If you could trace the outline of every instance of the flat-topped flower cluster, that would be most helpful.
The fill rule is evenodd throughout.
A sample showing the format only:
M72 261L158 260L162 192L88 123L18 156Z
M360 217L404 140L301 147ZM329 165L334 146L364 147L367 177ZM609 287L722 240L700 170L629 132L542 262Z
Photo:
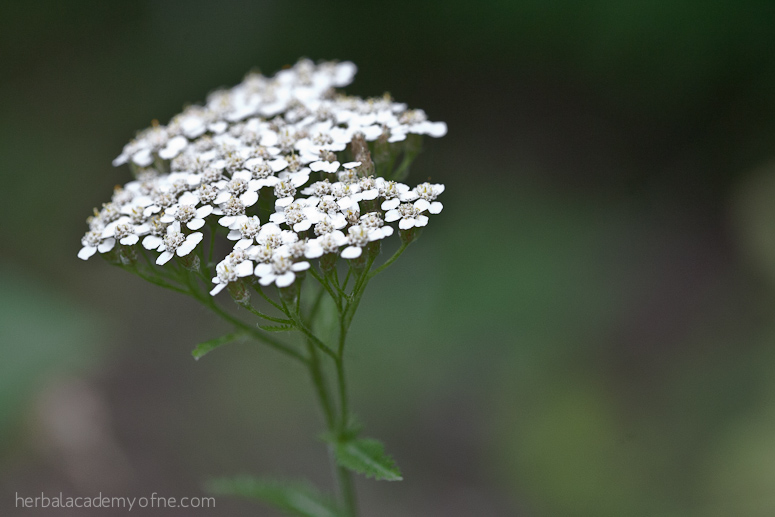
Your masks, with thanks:
M348 260L358 259L368 244L393 235L392 222L404 231L427 225L428 215L440 213L443 205L435 199L445 190L442 184L425 183L412 187L378 174L368 146L396 155L411 135L444 136L446 124L428 121L423 110L408 110L406 105L394 102L387 96L370 100L342 95L333 89L351 83L357 67L349 62L315 64L304 60L270 78L252 72L237 86L211 93L204 105L190 106L164 126L156 124L138 134L112 163L117 166L128 163L136 179L115 190L111 200L89 218L89 230L83 238L79 258L136 246L159 253L154 262L162 266L175 256L188 257L203 241L202 229L207 225L214 234L220 228L234 244L232 251L215 266L213 295L240 278L255 275L261 285L290 286L298 273L310 267L308 260L337 255Z

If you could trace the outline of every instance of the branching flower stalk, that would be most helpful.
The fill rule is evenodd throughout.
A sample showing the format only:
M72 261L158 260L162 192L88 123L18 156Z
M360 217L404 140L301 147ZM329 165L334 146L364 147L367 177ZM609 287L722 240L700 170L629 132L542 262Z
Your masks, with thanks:
M350 411L344 362L348 332L369 281L399 258L443 205L437 200L445 186L426 182L412 188L402 182L421 147L422 135L444 136L446 124L428 121L423 110L411 110L387 96L363 100L334 90L351 82L357 68L351 63L301 61L270 78L252 72L236 87L212 92L204 105L189 106L165 126L155 123L126 145L114 166L127 164L136 178L114 192L111 200L93 213L78 256L85 260L96 254L155 285L192 297L233 327L229 333L199 344L192 353L196 359L230 342L249 338L280 352L307 369L328 430L323 437L330 449L339 496L333 499L308 486L253 478L219 479L209 485L214 492L255 497L292 515L353 517L358 514L352 472L384 480L401 480L400 472L379 441L360 437L361 429ZM396 222L401 245L388 259L380 258L382 241L394 234ZM338 323L335 339L321 333L325 311L335 312ZM225 290L250 321L224 308L215 297ZM221 260L213 259L226 241L230 249ZM277 338L285 332L301 338Z

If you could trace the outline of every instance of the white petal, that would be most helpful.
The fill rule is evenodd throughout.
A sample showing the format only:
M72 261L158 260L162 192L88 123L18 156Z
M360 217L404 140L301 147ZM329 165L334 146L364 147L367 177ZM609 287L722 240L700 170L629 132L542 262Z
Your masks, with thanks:
M87 260L90 257L96 253L97 249L96 247L84 246L78 253L78 257L83 260Z
M290 285L294 282L295 278L295 274L291 271L287 271L287 272L281 275L277 276L275 282L278 287L286 287Z
M270 273L259 278L259 282L262 286L266 286L269 285L274 282L274 281L276 277L274 274Z
M341 199L337 200L337 203L340 208L340 209L345 210L350 207L354 204L354 202L349 196Z
M341 257L347 259L353 259L359 257L362 253L362 248L355 246L350 246L346 248L341 252Z
M227 191L221 191L216 197L213 202L213 203L217 204L221 204L226 202L231 198L231 194Z
M225 132L228 127L228 123L224 121L219 121L213 123L208 126L208 129L214 133L219 134Z
M196 210L196 218L204 218L211 214L214 208L210 205L205 205L200 207Z
M383 202L380 207L384 210L392 210L398 207L401 201L397 198L393 198Z
M165 251L157 258L156 263L158 265L163 265L167 263L174 255L170 251Z
M252 178L252 174L249 171L245 170L241 170L236 172L232 175L232 179L241 179L245 181L245 182L249 182Z
M195 218L197 219L193 219L187 223L187 227L192 230L197 230L201 228L205 225L205 220L201 218Z
M387 212L386 213L384 219L387 222L393 222L401 218L401 216L398 210L392 209Z
M407 230L413 227L415 223L414 219L401 219L399 222L399 228L405 230Z
M361 162L359 161L355 161L351 162L348 162L343 164L343 167L347 169L351 169L357 167L361 165Z
M198 245L203 239L203 235L201 232L197 232L191 234L187 236L186 241L186 243L193 243L194 246Z
M176 251L177 255L181 257L185 256L192 252L193 250L196 246L196 244L188 243L190 242L186 241L177 248Z
M418 215L415 219L415 226L420 227L426 226L428 222L428 217L424 215Z
M227 286L223 283L219 283L215 285L215 287L210 291L210 295L213 296L217 295L220 292Z
M399 142L405 140L407 137L406 133L394 131L388 139L388 142L391 143Z
M185 191L187 192L182 193L178 201L178 205L197 205L199 202L199 198L194 193L190 191Z
M305 252L305 257L310 259L317 258L323 255L323 249L318 243L314 241L310 241L307 246Z
M301 222L294 224L293 229L296 232L302 232L308 230L311 226L312 225L311 221L307 219Z
M235 244L234 248L237 249L246 249L251 246L253 242L253 238L243 238L245 239L241 239Z
M158 236L154 235L149 235L144 238L142 243L143 247L148 250L155 249L159 247L162 243L162 238Z
M291 196L283 198L281 198L276 200L275 205L281 207L285 207L289 205L293 202L294 198Z
M114 238L110 238L101 242L97 248L100 253L105 253L113 249L115 245L115 241L116 242Z
M242 236L241 232L238 230L232 230L227 234L227 239L232 240L239 240L243 237Z
M123 245L132 245L136 244L139 240L138 236L133 234L125 237L121 239L120 240L119 242Z
M235 267L235 271L238 277L243 277L252 275L254 270L253 265L251 261L245 260Z
M256 266L254 273L256 276L263 277L272 273L272 266L267 263L261 263Z
M414 207L421 212L427 210L430 205L430 204L427 200L423 199L418 199L418 200L414 202Z
M301 262L294 263L291 267L292 271L298 272L303 271L309 269L310 265L308 262L304 261L299 261Z
M170 160L179 154L188 144L188 140L183 136L176 136L170 140L165 148L159 151L159 157L165 160Z
M257 192L253 191L249 191L245 193L240 197L241 202L247 207L254 205L258 200L259 197Z
M229 227L233 224L235 219L236 219L236 216L225 216L221 218L218 220L219 224L225 227Z
M441 212L443 208L443 207L442 203L436 201L431 203L430 204L428 208L429 213L433 214L437 214Z
M144 167L150 165L153 161L153 157L149 149L144 149L139 151L132 156L132 161L138 165Z
M436 138L445 136L447 132L447 127L446 123L442 122L433 122L428 124L426 131L428 135Z
M288 166L288 162L284 159L283 158L279 158L275 160L273 160L268 163L274 172L278 172L284 169Z
M379 192L377 189L371 189L365 191L360 194L360 198L364 200L372 200L374 199L378 196Z
M310 164L310 169L315 172L324 171L328 173L334 173L339 169L340 162L336 161L332 162L322 161L316 161Z

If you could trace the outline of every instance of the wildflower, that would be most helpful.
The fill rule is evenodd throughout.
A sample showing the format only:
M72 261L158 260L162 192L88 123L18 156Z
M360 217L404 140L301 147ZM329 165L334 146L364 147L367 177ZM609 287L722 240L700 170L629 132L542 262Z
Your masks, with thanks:
M230 255L216 265L216 276L212 278L212 282L216 284L214 288L210 291L210 295L214 296L222 290L231 282L235 282L240 278L249 276L253 274L254 270L252 262L246 259L238 260L234 256Z
M342 258L349 259L354 259L358 257L362 254L362 249L370 242L382 239L390 235L392 235L393 231L392 227L387 226L380 228L371 228L362 224L352 226L348 228L347 243L350 245L341 252Z
M419 201L414 204L410 203L401 203L397 209L392 209L385 213L385 222L393 222L399 219L399 228L403 230L407 230L414 227L419 227L426 226L428 221L428 216L422 215L422 211L416 206Z
M176 254L180 257L188 255L201 241L204 235L200 232L196 232L186 235L181 232L180 223L177 220L169 225L161 244L157 249L161 254L156 261L156 265L162 265L166 263Z
M401 197L401 201L412 201L416 200L415 207L421 212L427 211L434 215L442 212L443 206L439 201L434 201L445 189L444 185L440 184L431 184L427 182L419 185L410 191L404 193Z
M198 201L195 196L191 201L195 202L188 204L177 204L165 211L164 215L160 217L160 222L169 223L175 221L186 224L187 227L192 230L197 230L201 228L205 225L205 218L212 213L213 209L212 205L205 205L195 208Z
M414 135L442 136L446 131L445 123L430 121L423 110L411 110L388 95L366 99L340 94L331 89L349 84L357 68L351 63L320 63L303 60L270 78L250 72L238 86L213 92L202 105L190 105L165 126L155 122L126 145L113 165L132 163L136 179L114 190L110 200L89 221L89 231L84 235L78 256L85 259L98 252L106 253L118 246L132 246L141 242L144 248L159 251L158 265L168 262L175 255L186 256L203 240L200 231L209 219L228 229L228 239L234 243L231 254L215 266L214 294L252 268L262 282L290 285L306 259L326 257L324 268L332 267L339 255L346 259L357 258L368 243L391 236L394 230L388 223L397 221L400 229L427 225L428 215L440 213L444 207L438 199L445 186L426 182L414 187L376 176L377 169L371 155L370 142L376 142L379 170L402 150L390 145ZM258 215L268 207L259 201L263 189L275 198L274 209L263 226Z
M259 277L259 283L264 286L274 283L279 287L286 287L290 285L295 281L296 273L306 270L310 267L309 262L303 261L294 262L292 258L288 256L278 254L273 257L271 261L266 263L258 264L255 269L255 275Z
M235 240L239 241L234 245L235 249L246 249L252 245L259 232L261 225L258 216L253 216L249 217L245 215L240 215L231 226L232 228L227 237L230 240Z

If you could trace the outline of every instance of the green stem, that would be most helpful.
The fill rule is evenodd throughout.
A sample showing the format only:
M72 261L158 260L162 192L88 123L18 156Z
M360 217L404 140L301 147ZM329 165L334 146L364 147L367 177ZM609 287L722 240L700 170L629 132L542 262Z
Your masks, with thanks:
M333 406L326 385L317 350L314 344L309 340L307 340L307 346L309 357L308 365L316 394L325 418L326 424L329 430L333 430L335 425L335 419Z
M337 295L331 287L327 279L320 275L314 267L309 269L309 270L314 278L323 286L331 297L335 302L337 304L337 308L340 313L342 312L342 302L341 297Z
M404 242L400 247L386 262L379 267L373 271L369 273L368 277L372 278L384 270L388 267L399 258L402 253L406 250L410 243Z
M292 324L293 322L288 319L279 318L267 315L263 313L254 307L249 301L243 304L240 302L239 306L247 310L253 314L257 316L266 320L282 324Z
M266 301L272 305L277 309L282 312L284 312L283 307L279 304L273 300L264 293L262 288L260 284L256 283L255 282L254 287L254 288Z
M303 333L311 343L328 355L335 359L336 359L336 355L334 351L313 334L301 319L300 314L288 309L287 305L284 300L281 300L283 305L284 311L293 322L297 329Z
M230 314L217 305L213 298L206 294L204 295L196 288L196 284L191 280L190 275L186 275L186 280L189 287L190 295L199 301L208 308L223 319L236 327L244 330L257 340L262 342L273 348L302 362L307 363L308 359L291 347L262 333L257 329Z

